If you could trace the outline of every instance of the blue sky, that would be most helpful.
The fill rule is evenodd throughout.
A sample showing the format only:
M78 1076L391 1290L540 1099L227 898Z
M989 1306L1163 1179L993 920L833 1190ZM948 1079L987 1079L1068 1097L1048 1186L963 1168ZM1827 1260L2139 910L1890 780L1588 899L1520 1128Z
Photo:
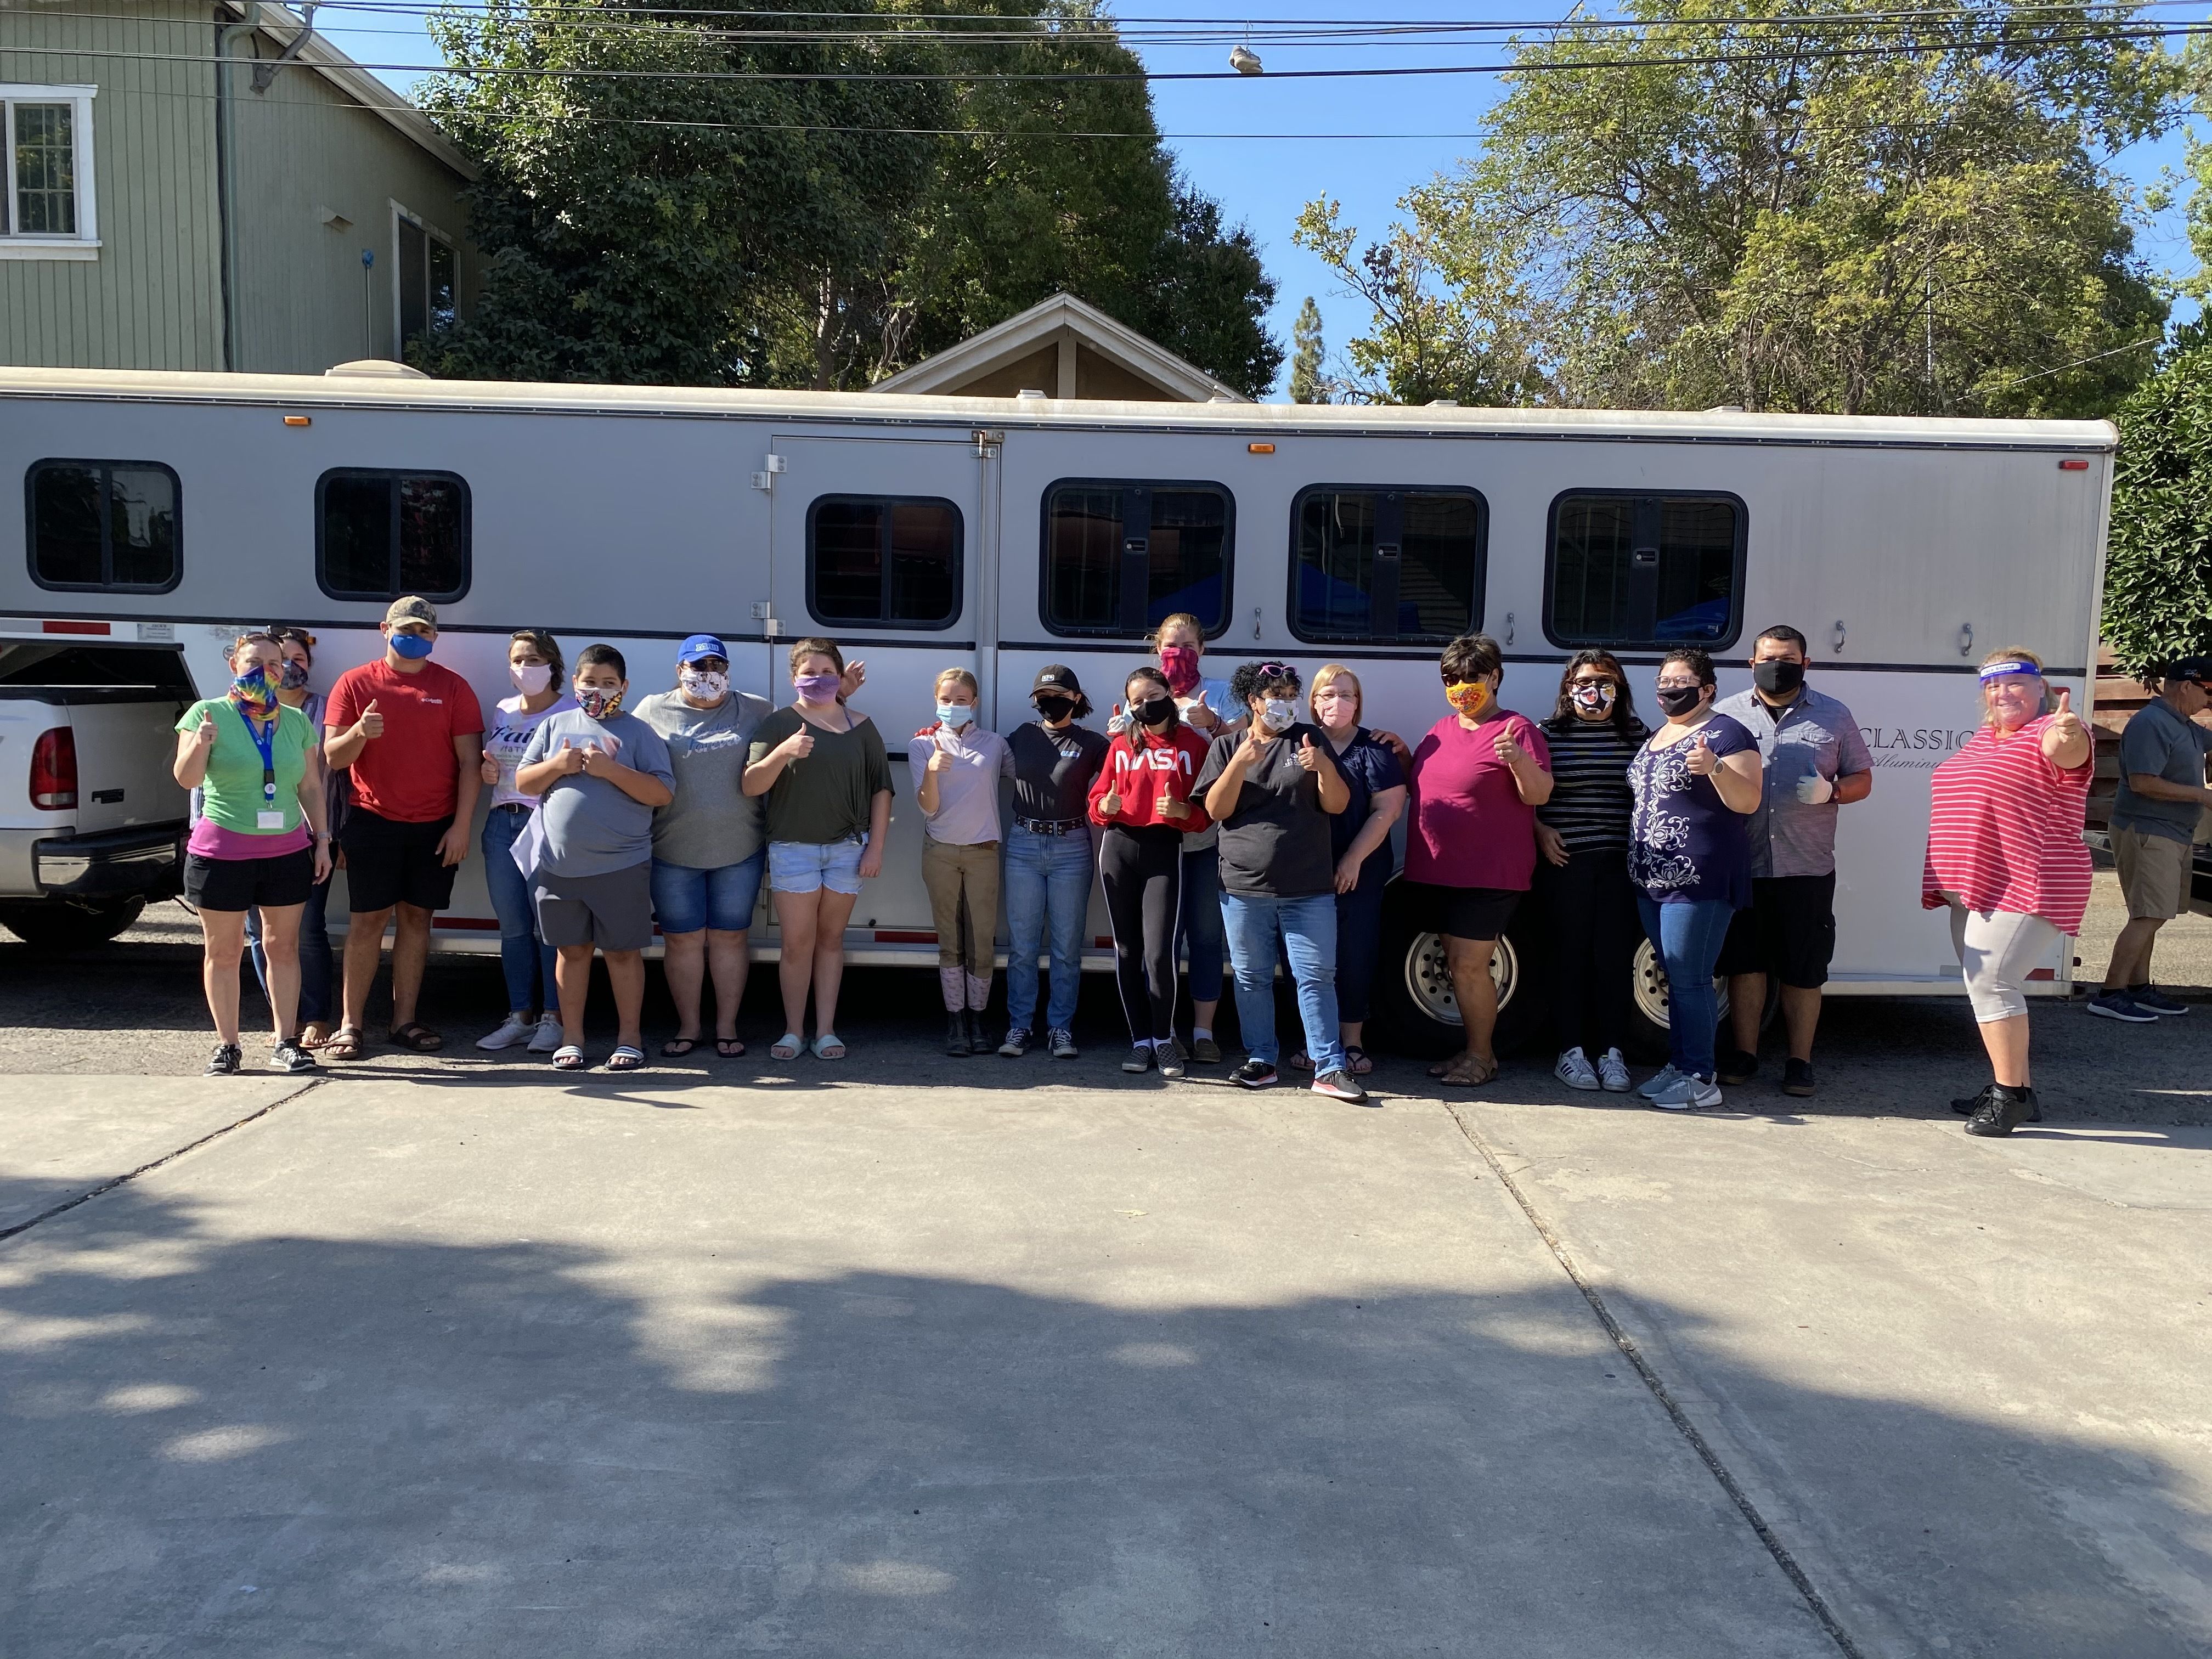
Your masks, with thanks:
M1291 241L1291 228L1305 202L1327 195L1341 201L1345 221L1372 236L1389 226L1403 192L1480 148L1475 133L1499 89L1495 77L1472 75L1345 81L1280 81L1266 75L1232 82L1154 82L1155 117L1188 176L1252 229L1280 289L1271 326L1287 346L1291 320L1305 295L1317 299L1331 354L1365 325L1364 307L1334 291L1330 274ZM1257 16L1190 0L1146 0L1114 9L1151 70L1159 72L1224 70L1229 49L1248 26L1267 70L1497 61L1504 54L1496 35L1474 36L1447 46L1376 36L1301 43L1265 38L1287 24L1389 21L1513 21L1565 13L1567 0L1277 0ZM410 15L326 13L325 33L355 58L367 63L434 63L434 49ZM2154 267L2184 276L2196 269L2177 210L2143 233L2138 247ZM2177 134L2124 151L2117 165L2141 185L2183 164L2183 139ZM1144 43L1146 20L1218 20L1201 44ZM383 78L404 88L414 77L386 71ZM1223 134L1325 135L1321 137L1230 137Z

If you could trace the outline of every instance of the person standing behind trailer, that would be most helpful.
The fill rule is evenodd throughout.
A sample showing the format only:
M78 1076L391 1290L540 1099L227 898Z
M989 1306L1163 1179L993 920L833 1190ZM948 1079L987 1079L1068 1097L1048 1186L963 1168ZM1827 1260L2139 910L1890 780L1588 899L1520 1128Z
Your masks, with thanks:
M676 1059L690 1054L702 1038L704 983L711 975L714 995L715 1052L726 1059L746 1053L735 1028L748 975L750 930L767 866L763 803L741 787L753 734L773 711L767 699L729 689L729 649L720 637L702 633L687 637L678 648L676 689L643 698L635 712L667 744L676 783L674 799L653 814L651 884L653 905L665 941L664 970L678 1021L677 1035L661 1045L661 1055Z
M550 715L532 734L515 775L518 789L539 797L538 848L531 876L541 937L559 951L556 973L563 1040L551 1062L558 1070L584 1067L584 1024L594 950L604 955L617 1012L618 1036L605 1067L614 1073L643 1067L641 1012L645 978L643 952L653 939L651 866L654 811L672 800L675 778L665 743L650 726L622 710L627 690L626 662L615 647L594 643L580 652L574 685L577 708Z
M2040 658L2022 648L1992 653L1979 669L1984 722L1968 742L1938 766L1931 775L1930 824L1923 885L1923 908L1948 908L1966 986L1994 1076L1978 1095L1950 1102L1971 1135L1997 1137L2040 1116L2029 1069L2029 1025L2024 988L2034 969L2081 928L2092 885L2092 860L2081 835L2093 769L2091 738L2063 688L2051 713Z
M1632 696L1621 665L1609 652L1590 648L1573 654L1563 672L1553 714L1543 725L1553 781L1553 793L1537 812L1534 836L1542 861L1536 867L1534 891L1545 908L1552 1017L1563 1048L1555 1066L1555 1076L1575 1090L1626 1092L1632 1086L1623 1050L1630 1034L1633 958L1642 929L1627 864L1633 796L1627 769L1649 732L1633 712Z
M2130 917L2113 948L2102 993L2087 1005L2089 1013L2133 1024L2186 1013L2189 1006L2157 990L2151 981L2151 958L2158 930L2186 907L2191 895L2194 844L2203 813L2212 805L2212 791L2205 787L2207 750L2212 750L2212 732L2195 723L2194 717L2212 704L2212 659L2191 655L2173 663L2160 677L2159 694L2129 720L2121 738L2119 781L2111 817L2111 843Z
M1215 738L1199 775L1206 811L1223 825L1219 845L1224 921L1234 976L1240 1034L1249 1056L1232 1076L1242 1087L1269 1087L1278 1079L1274 1000L1279 949L1290 967L1307 1048L1316 1074L1311 1091L1356 1104L1367 1102L1366 1091L1346 1067L1335 984L1337 953L1335 872L1330 818L1347 810L1351 793L1321 732L1297 719L1298 675L1289 665L1271 661L1239 666L1231 686L1251 715L1246 732Z
M842 1060L847 1049L833 1030L843 965L844 932L863 881L879 874L890 815L892 779L884 744L872 720L843 706L840 693L851 675L836 643L819 638L796 641L789 659L797 702L770 714L755 732L742 787L748 796L765 796L769 882L778 916L781 951L779 974L787 1030L770 1049L774 1058L790 1060L800 1052L809 988L813 992L817 1030L811 1050L819 1060Z
M315 1063L297 1042L298 924L315 881L329 878L330 855L313 728L301 712L279 702L270 676L281 673L282 647L269 634L255 632L237 641L229 660L235 677L224 698L197 701L179 719L173 775L183 788L200 792L203 811L187 841L184 890L200 917L204 937L204 986L220 1040L205 1070L208 1075L233 1075L241 1070L239 969L248 911L262 910L274 1039L267 1068L292 1074L313 1070Z
M1362 1045L1379 951L1384 895L1395 863L1389 841L1390 830L1404 811L1408 786L1395 753L1360 722L1364 693L1354 672L1341 665L1329 664L1316 672L1309 692L1308 708L1350 793L1346 809L1328 817L1334 859L1337 938L1335 987L1345 1069L1356 1077L1372 1073L1373 1061ZM1312 1057L1302 1052L1291 1056L1294 1068L1311 1069Z
M968 669L955 666L941 672L934 684L935 720L910 739L908 757L926 833L921 869L939 944L940 989L947 1013L946 1054L959 1056L990 1053L992 1048L981 1025L994 976L1000 893L999 781L1014 775L1006 740L976 726L977 680Z
M1751 855L1745 819L1759 807L1763 784L1756 740L1741 722L1715 711L1716 681L1709 653L1695 647L1678 647L1663 658L1656 682L1656 702L1667 720L1637 753L1628 773L1635 796L1629 861L1643 926L1668 975L1669 1063L1638 1091L1653 1106L1671 1111L1722 1104L1714 1054L1717 1012L1712 978L1722 943L1735 913L1751 902Z
M1184 1076L1186 1056L1173 1031L1177 972L1176 936L1185 866L1184 836L1204 830L1210 821L1195 785L1207 749L1205 737L1185 724L1162 671L1141 666L1123 684L1128 719L1112 738L1089 793L1090 818L1103 828L1097 860L1115 944L1117 983L1133 1044L1122 1070L1137 1074L1156 1065L1164 1077Z
M1480 634L1455 638L1441 653L1439 668L1446 700L1453 710L1425 733L1414 751L1410 780L1405 877L1415 914L1441 933L1466 1040L1462 1054L1430 1069L1430 1075L1453 1085L1476 1086L1491 1081L1498 1068L1492 1044L1498 1006L1490 965L1496 945L1534 878L1535 810L1549 799L1553 786L1547 741L1532 722L1498 704L1504 658L1495 641Z
M384 927L397 915L392 970L392 1018L387 1038L396 1046L423 1053L441 1049L445 1039L415 1018L434 914L449 903L456 870L466 854L471 819L481 786L483 719L477 696L464 678L428 660L437 639L436 612L419 596L393 600L380 629L386 644L383 657L340 676L326 705L325 761L331 769L351 769L350 797L342 846L349 883L349 921L344 954L343 1024L325 1048L333 1060L360 1059L365 1041L362 1025L381 953Z
M1076 723L1091 714L1091 706L1072 668L1054 663L1038 671L1030 697L1039 719L1019 726L1006 738L1015 776L1012 823L1007 836L1003 898L1009 931L1008 1030L999 1054L1020 1059L1033 1043L1038 994L1037 954L1048 939L1051 977L1045 1040L1055 1060L1079 1056L1071 1030L1079 993L1084 931L1095 869L1088 811L1089 792L1103 763L1110 739Z
M1754 1076L1769 974L1778 976L1789 1048L1782 1085L1784 1094L1806 1098L1815 1093L1811 1054L1835 939L1835 841L1838 808L1867 799L1873 787L1871 756L1850 709L1804 683L1809 659L1807 638L1793 627L1780 623L1763 630L1752 648L1753 689L1719 700L1715 710L1742 725L1757 739L1763 761L1762 799L1747 827L1752 861L1752 905L1734 916L1715 971L1729 979L1733 1048L1717 1055L1717 1082L1732 1086Z
M526 832L540 802L517 787L516 773L531 739L545 718L578 706L567 690L564 662L556 641L544 629L520 629L509 635L508 675L517 694L497 702L484 743L480 779L494 793L480 837L487 889L499 924L502 972L509 1007L502 1024L477 1041L479 1050L497 1051L526 1042L528 1053L553 1053L562 1042L556 975L557 951L540 939L532 886L513 858L514 843Z

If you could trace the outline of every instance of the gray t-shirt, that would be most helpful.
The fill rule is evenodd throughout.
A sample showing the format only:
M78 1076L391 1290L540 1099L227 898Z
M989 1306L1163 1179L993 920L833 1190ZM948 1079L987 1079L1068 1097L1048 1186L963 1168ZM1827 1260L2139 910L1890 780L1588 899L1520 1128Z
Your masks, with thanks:
M2124 729L2120 746L2120 775L2110 820L2112 825L2186 843L2194 840L2202 808L2194 802L2148 799L2129 787L2129 774L2148 774L2188 787L2205 787L2205 753L2212 745L2212 732L2180 716L2162 697L2157 697L2132 716Z
M732 690L714 708L700 709L685 702L680 690L647 696L635 713L665 739L675 777L676 799L653 812L653 856L662 863L696 869L716 869L744 862L764 842L764 806L760 797L746 797L740 787L752 734L772 709L764 698Z
M540 799L545 851L540 867L557 876L582 877L610 873L647 861L651 856L653 809L635 799L611 781L581 772L560 777ZM533 734L519 765L532 766L550 757L564 745L580 749L594 741L605 750L610 736L617 741L611 755L619 763L654 776L673 789L675 781L665 743L650 726L627 712L598 721L577 708L548 716Z
M1762 803L1746 824L1754 878L1826 876L1835 870L1835 844L1839 805L1832 799L1817 805L1800 800L1796 789L1800 780L1814 775L1832 781L1871 769L1871 754L1849 708L1808 684L1778 713L1750 690L1717 701L1714 711L1735 720L1757 739L1763 762Z

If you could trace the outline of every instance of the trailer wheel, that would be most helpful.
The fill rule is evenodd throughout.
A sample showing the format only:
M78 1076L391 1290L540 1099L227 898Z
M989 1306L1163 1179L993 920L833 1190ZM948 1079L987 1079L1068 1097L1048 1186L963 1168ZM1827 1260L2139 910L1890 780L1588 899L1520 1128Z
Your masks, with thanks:
M1632 1022L1631 1057L1650 1063L1664 1062L1668 1052L1669 1006L1667 975L1649 939L1639 940L1632 964ZM1731 1006L1726 977L1715 977L1718 1022L1726 1024ZM1773 1018L1779 1001L1779 982L1770 975L1767 1004L1762 1016L1762 1031Z
M1420 925L1394 885L1386 905L1382 949L1373 989L1376 1017L1393 1048L1419 1058L1443 1058L1464 1047L1464 1030L1450 981L1443 935ZM1518 919L1497 941L1490 969L1498 997L1498 1016L1492 1044L1501 1056L1523 1048L1540 1031L1544 1020L1528 941L1536 930Z
M133 896L95 903L53 901L0 904L0 921L27 945L41 950L62 951L84 948L111 940L134 924L146 906L143 896Z

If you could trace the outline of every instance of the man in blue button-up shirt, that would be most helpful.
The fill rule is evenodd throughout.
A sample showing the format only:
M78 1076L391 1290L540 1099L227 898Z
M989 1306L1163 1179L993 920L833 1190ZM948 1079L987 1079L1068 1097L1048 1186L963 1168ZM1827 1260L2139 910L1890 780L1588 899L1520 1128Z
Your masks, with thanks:
M1782 1086L1792 1097L1814 1093L1811 1053L1834 942L1835 834L1838 807L1867 798L1872 788L1871 756L1849 708L1803 684L1808 658L1806 637L1795 628L1778 624L1760 633L1752 652L1754 689L1718 701L1715 709L1741 722L1759 740L1765 769L1764 797L1747 828L1753 854L1753 905L1735 915L1716 969L1729 979L1735 1049L1717 1055L1721 1082L1742 1084L1755 1073L1757 1044L1770 972L1778 976L1790 1053Z

